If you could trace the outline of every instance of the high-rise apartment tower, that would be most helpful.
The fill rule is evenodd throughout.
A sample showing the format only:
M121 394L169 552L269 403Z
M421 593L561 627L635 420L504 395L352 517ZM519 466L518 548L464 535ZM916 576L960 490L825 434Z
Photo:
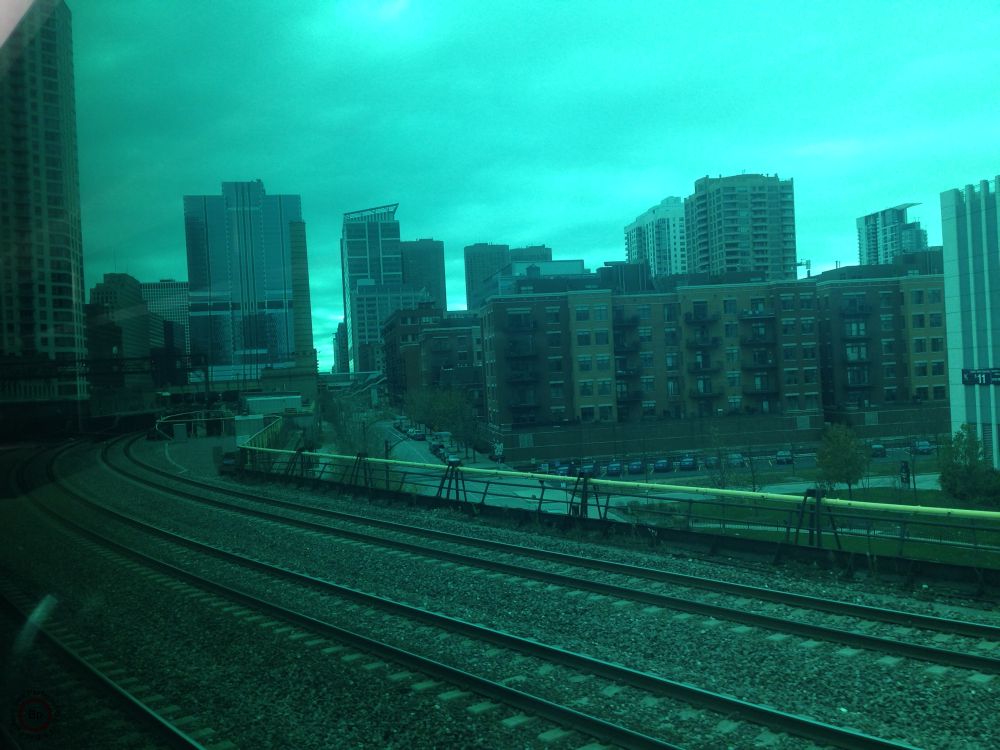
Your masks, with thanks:
M907 218L907 209L919 204L907 203L873 213L857 219L857 225L859 252L859 264L864 265L885 264L894 262L897 256L903 253L923 251L928 249L927 234L917 221L910 222Z
M686 273L688 264L685 228L685 212L683 199L676 197L668 197L636 218L632 223L625 227L626 258L629 263L642 263L648 267L652 277Z
M696 181L694 193L685 200L685 224L688 260L688 272L720 275L730 271L750 272L767 281L796 279L797 273L793 180L780 180L777 175L744 174L717 178L704 177Z
M3 371L0 381L0 402L80 401L87 398L86 380L76 362L86 356L82 254L71 15L63 0L37 0L26 12L0 50L0 355Z

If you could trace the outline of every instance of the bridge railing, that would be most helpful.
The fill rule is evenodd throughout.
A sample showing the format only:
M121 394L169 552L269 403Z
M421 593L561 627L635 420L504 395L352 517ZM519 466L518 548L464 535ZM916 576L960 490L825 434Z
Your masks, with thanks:
M561 477L545 474L311 452L282 450L263 445L266 431L278 429L272 423L244 445L241 465L249 471L312 482L324 482L361 493L376 491L425 496L472 505L514 508L542 513L617 521L667 530L735 536L791 544L846 550L863 554L935 560L960 565L1000 569L1000 512L865 502L823 496L812 489L802 496L776 493L583 477Z

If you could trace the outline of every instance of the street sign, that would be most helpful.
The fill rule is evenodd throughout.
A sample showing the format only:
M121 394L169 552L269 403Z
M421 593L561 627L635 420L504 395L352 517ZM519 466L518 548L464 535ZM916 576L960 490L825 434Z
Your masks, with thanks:
M1000 368L990 368L986 369L962 369L962 385L1000 385Z

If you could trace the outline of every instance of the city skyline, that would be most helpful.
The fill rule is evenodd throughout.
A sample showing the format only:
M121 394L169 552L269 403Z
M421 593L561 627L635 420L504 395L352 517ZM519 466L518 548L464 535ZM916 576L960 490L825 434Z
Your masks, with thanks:
M403 236L444 241L450 308L463 307L462 249L477 242L551 246L557 258L583 258L591 268L624 257L624 226L669 195L687 196L699 177L757 172L795 179L798 258L811 261L814 272L857 259L856 218L905 202L920 203L910 215L927 229L930 245L941 244L939 193L1000 171L986 143L966 136L994 123L999 105L980 94L1000 83L999 53L992 41L1000 10L979 7L976 20L929 3L905 6L857 4L760 11L725 2L667 12L655 5L622 14L620 6L596 5L568 20L558 8L509 5L469 13L461 5L406 3L316 3L278 14L266 3L242 4L238 24L228 4L143 6L73 1L86 285L117 269L146 281L185 277L183 224L177 217L183 194L211 194L221 181L262 179L274 193L300 193L309 224L316 340L325 342L343 315L338 244L342 214L359 206L399 202ZM237 72L252 72L252 87L232 87ZM320 346L321 367L328 369L329 346ZM973 60L979 73L974 81L964 73Z

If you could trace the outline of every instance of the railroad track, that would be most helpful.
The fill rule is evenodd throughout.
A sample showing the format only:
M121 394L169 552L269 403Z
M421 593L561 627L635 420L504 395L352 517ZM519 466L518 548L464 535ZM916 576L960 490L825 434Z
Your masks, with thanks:
M1000 643L1000 626L888 609L693 576L465 536L361 516L311 505L271 498L176 476L138 460L129 452L131 440L125 444L124 457L154 475L198 489L197 493L174 487L164 488L162 483L115 465L108 460L108 445L102 451L102 457L111 469L144 485L205 504L272 522L467 566L658 607L827 642L991 674L1000 673L1000 659L978 650L982 644ZM676 586L734 597L746 603L766 602L780 607L773 614L635 587L634 580L651 581L665 588ZM204 495L205 491L263 505L389 532L393 536L375 535L232 503ZM954 650L851 628L873 622L884 623L886 633L912 638L921 634L928 642L945 637L962 639L965 650ZM793 619L809 612L836 616L842 627ZM565 571L577 572L584 570L612 574L613 582L583 578ZM449 544L452 549L422 545L406 540L407 535ZM452 551L455 547L477 548L495 553L489 558ZM524 558L542 561L556 569L524 566ZM508 558L497 560L495 552Z
M468 651L473 656L495 647L516 653L516 659L532 659L531 668L562 687L562 697L527 694L496 682L418 655L324 621L309 614L231 588L189 570L198 564L188 561L182 567L162 561L80 525L49 506L46 511L77 532L121 554L253 610L400 665L546 719L561 726L622 747L677 747L642 730L631 729L605 719L569 708L567 704L579 698L578 693L564 691L583 680L602 680L595 689L610 700L626 688L634 692L628 714L660 714L664 709L663 700L678 701L714 712L711 725L725 725L735 718L823 745L846 748L902 748L906 745L758 705L504 632L349 588L239 554L172 532L102 505L76 490L64 489L89 508L173 545L182 545L185 549L320 592L328 603L330 595L354 602L366 611L377 610L387 616L415 621L440 633L468 640L473 646L459 647L450 642L448 648Z
M215 731L199 716L174 704L120 666L112 643L93 644L86 641L61 614L58 601L50 595L31 594L17 584L11 572L3 569L0 573L0 612L8 646L4 696L11 699L12 727L0 727L0 736L9 747L57 746L72 747L86 741L90 746L160 748L179 750L236 750L236 744L214 738ZM22 490L23 472L27 459L8 466L14 497Z

